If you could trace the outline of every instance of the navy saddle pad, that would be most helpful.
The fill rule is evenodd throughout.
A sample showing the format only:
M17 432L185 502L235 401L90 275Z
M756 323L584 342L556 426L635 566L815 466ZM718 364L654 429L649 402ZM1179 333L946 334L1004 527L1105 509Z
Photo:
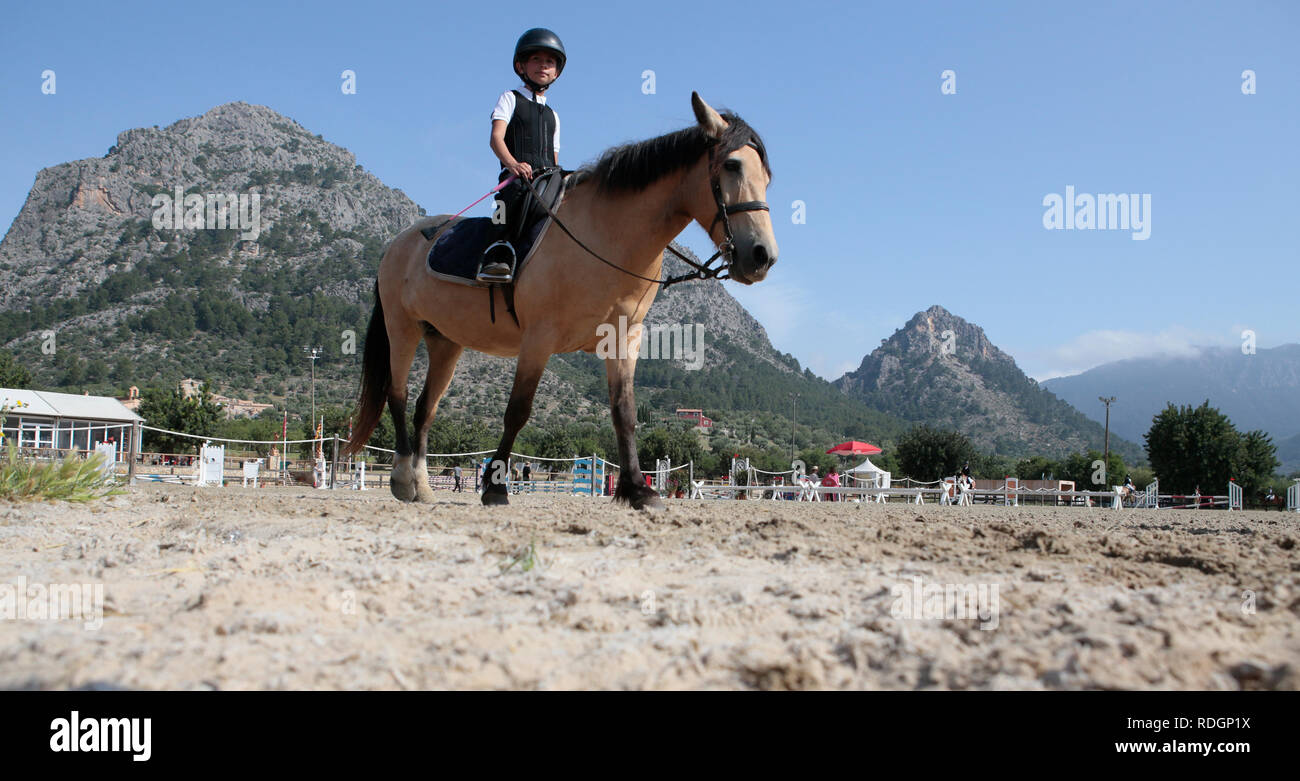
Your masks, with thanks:
M470 283L476 283L476 275L483 252L486 248L492 220L488 217L462 218L441 235L431 248L427 261L430 270L438 274L461 278ZM517 264L526 257L546 221L542 219L528 229L523 241L516 243Z

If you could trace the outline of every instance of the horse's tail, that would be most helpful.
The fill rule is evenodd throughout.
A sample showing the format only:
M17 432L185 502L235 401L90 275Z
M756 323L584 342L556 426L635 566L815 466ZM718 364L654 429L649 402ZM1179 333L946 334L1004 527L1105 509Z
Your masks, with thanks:
M375 304L367 334L363 358L363 371L360 393L356 410L357 416L352 435L343 451L347 456L361 452L379 422L386 404L391 385L390 345L385 322L378 282L375 282Z

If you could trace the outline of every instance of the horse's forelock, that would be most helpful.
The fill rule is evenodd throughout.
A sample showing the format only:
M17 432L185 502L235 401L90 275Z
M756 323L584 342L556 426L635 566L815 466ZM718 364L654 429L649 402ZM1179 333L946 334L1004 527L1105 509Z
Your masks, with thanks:
M771 180L772 175L764 142L759 134L740 117L730 112L722 112L721 115L728 124L719 140L719 152L715 156L712 173L716 175L723 161L731 153L747 145L752 145L757 151L764 171Z

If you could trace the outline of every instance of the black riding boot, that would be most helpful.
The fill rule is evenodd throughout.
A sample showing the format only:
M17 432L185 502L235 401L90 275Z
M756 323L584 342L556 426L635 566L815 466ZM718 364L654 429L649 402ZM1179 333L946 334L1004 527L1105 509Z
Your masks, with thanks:
M477 276L480 281L510 281L515 266L516 254L513 246L510 242L506 225L493 225L489 235L488 245L484 251Z
M512 242L516 237L516 222L519 218L521 189L516 181L499 192L498 198L504 205L503 210L505 219L503 223L493 223L490 227L487 246L484 251L477 277L480 282L511 282L516 265L516 251Z

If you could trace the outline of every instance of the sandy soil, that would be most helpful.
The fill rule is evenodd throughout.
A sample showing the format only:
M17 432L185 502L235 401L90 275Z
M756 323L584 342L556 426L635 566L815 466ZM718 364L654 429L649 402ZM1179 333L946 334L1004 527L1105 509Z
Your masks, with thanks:
M329 493L307 489L221 489L150 485L90 506L0 503L0 587L7 583L103 583L103 627L91 631L79 620L0 619L0 686L7 688L280 689L497 688L580 689L875 689L1300 688L1300 516L1290 513L818 504L760 501L672 502L653 517L582 497L516 496L509 508L482 509L475 494L438 492L436 505L403 505L383 491ZM997 604L982 622L930 601L911 613L900 596L935 583L997 586ZM516 559L531 544L533 561Z

